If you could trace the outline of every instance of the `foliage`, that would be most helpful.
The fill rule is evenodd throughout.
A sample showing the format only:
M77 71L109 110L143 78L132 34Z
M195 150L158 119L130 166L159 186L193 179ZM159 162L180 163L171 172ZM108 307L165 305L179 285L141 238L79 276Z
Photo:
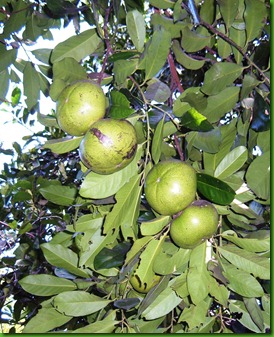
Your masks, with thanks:
M2 0L0 4L1 33L0 38L0 84L1 114L9 108L20 122L31 127L35 118L45 129L25 139L28 151L15 142L12 149L0 149L1 153L14 156L10 164L5 164L0 176L1 196L0 203L1 249L5 254L1 254L1 323L12 324L11 333L20 323L25 333L63 332L90 333L94 332L117 333L149 332L153 333L268 332L270 328L270 228L269 220L270 190L269 52L270 48L269 4L268 0L198 1L166 0L60 1ZM83 78L92 79L102 86L109 100L107 115L117 119L126 118L135 126L138 136L138 149L135 159L125 168L113 174L103 176L86 170L79 160L78 148L81 137L69 137L58 128L54 110L45 115L40 112L41 96L45 95L55 102L65 85ZM217 209L220 219L218 234L192 250L180 249L170 240L169 230L172 217L158 215L149 208L143 190L146 175L156 163L171 157L184 160L196 170L198 179L198 197L211 201ZM52 29L66 27L72 21L76 34L53 48L28 48L28 44L35 45L38 39L54 39ZM129 279L134 269L142 285L151 282L155 273L161 276L161 281L145 295L132 289ZM89 30L81 31L81 21L90 24ZM23 48L27 54L27 60L17 58Z

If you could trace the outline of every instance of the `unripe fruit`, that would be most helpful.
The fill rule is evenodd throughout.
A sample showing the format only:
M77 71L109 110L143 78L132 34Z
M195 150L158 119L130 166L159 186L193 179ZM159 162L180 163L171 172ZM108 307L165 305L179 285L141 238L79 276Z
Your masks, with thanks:
M170 236L174 243L178 246L185 249L192 249L211 237L216 233L218 225L219 220L217 211L213 204L207 201L202 200L195 201L185 209L183 211L172 223L170 229Z
M56 115L57 121L61 129L70 135L75 136L80 136L85 134L90 128L93 123L105 116L106 106L106 98L103 91L100 86L87 80L81 80L73 83L64 88L58 98L56 108Z
M99 174L110 174L118 171L127 166L134 158L137 148L137 135L134 127L128 120L117 120L108 118L106 119L102 119L94 123L91 128L86 134L80 144L79 149L80 158L85 166L89 168L93 171Z
M195 170L190 165L178 160L165 160L167 161L162 161L155 165L148 174L145 183L145 193L146 199L150 206L158 213L162 215L172 215L177 213L189 205L195 198L197 186L197 179Z
M137 291L144 294L148 293L150 289L151 289L156 285L158 284L161 278L159 275L155 274L153 277L152 282L151 281L148 283L146 282L142 283L137 275L133 273L130 278L130 282L133 288Z

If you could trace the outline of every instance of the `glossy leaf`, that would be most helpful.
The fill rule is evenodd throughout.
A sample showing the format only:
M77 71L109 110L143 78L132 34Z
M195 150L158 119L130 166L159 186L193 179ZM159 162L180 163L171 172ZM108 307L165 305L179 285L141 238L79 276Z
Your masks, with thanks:
M170 217L168 216L160 216L160 217L152 219L152 220L144 222L141 223L140 228L142 235L154 235L158 233L169 223L170 219Z
M146 34L145 27L145 23L143 15L137 10L133 10L133 11L128 12L126 16L126 23L129 35L133 42L138 52L142 51L144 45Z
M204 83L201 89L205 94L210 95L214 95L219 93L228 86L232 84L241 74L244 68L236 64L232 63L227 63L224 62L220 63L215 63L205 74Z
M52 152L60 154L66 153L74 150L78 148L83 137L72 137L68 136L63 138L50 140L46 141L43 146L45 148L49 148Z
M66 57L70 57L74 58L78 62L87 56L95 52L99 46L101 42L101 40L98 36L95 29L90 29L78 34L80 35L70 37L63 42L59 43L53 50L51 57L51 61L52 63L60 61Z
M40 274L38 275L29 275L25 277L19 281L20 284L24 290L32 294L39 296L50 296L66 291L71 290L75 290L77 287L75 283L69 280L51 275L45 274Z
M64 186L53 184L49 184L48 186L44 186L39 189L39 191L43 196L45 199L58 205L67 206L73 204L74 200L75 200L76 190L74 187Z
M80 268L78 268L78 258L77 254L70 249L64 247L60 244L55 244L45 243L41 245L41 248L47 261L54 266L66 269L68 271L73 274L77 275L81 277L90 277L88 276L90 275Z
M270 152L268 151L259 156L255 159L250 165L247 170L246 175L247 184L250 188L258 197L263 199L268 200L270 196Z
M170 312L181 302L181 298L178 296L176 294L169 286L165 290L160 293L156 300L151 303L151 305L146 308L142 314L143 317L147 320L153 320L166 315Z
M248 151L246 147L242 146L239 146L235 148L225 156L216 168L214 175L216 178L223 179L230 176L241 168L247 160L248 156Z
M198 173L197 176L197 186L199 193L201 193L205 198L214 203L221 205L229 205L233 200L235 196L235 192L234 191L229 185L221 180L206 174Z
M88 315L96 312L107 306L111 301L102 299L101 297L94 295L84 291L68 291L60 294L55 297L53 301L53 305L56 310L68 316L77 317Z
M185 127L191 130L198 131L209 131L213 129L213 126L212 126L204 115L200 113L194 108L191 108L181 116L181 124Z

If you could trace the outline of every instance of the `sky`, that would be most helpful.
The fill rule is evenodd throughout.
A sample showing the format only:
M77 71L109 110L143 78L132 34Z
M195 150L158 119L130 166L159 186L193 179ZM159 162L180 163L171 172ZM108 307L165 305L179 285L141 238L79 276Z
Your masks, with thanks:
M29 129L15 122L12 113L8 111L3 103L0 107L0 146L4 149L12 149L12 145L16 140L22 147L26 141L22 140L23 137L31 134L32 130ZM74 26L71 22L65 29L56 29L52 31L54 37L53 41L51 41L40 39L37 42L32 48L34 49L45 48L53 48L59 43L65 40L71 36L75 34ZM46 100L46 98L42 97L43 104L41 104L41 109L41 113L46 113L42 108L44 105L49 112L49 104L53 109L55 105L50 99ZM11 156L7 156L0 153L0 173L2 169L5 162L9 162L12 158ZM43 130L43 126L36 122L35 132ZM26 60L26 54L19 51L18 57ZM81 32L90 27L91 26L86 27L83 24L81 27ZM9 92L7 96L8 97L13 89L15 88L11 86Z

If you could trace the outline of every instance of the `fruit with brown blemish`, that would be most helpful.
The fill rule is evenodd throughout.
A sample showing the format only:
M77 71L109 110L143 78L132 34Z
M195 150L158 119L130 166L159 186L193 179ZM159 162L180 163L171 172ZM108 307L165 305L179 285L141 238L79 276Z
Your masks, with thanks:
M94 123L89 131L85 135L79 146L80 159L86 167L99 174L110 174L118 171L124 168L134 159L137 148L137 135L134 126L127 120L118 120L109 118L105 118Z

